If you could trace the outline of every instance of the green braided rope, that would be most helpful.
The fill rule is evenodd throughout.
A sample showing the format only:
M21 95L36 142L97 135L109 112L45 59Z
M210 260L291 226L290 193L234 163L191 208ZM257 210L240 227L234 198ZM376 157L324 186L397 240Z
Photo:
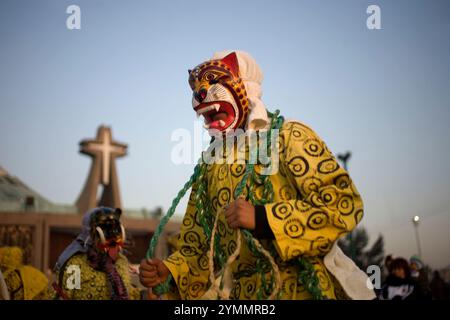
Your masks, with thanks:
M262 256L257 248L256 248L253 236L249 230L242 229L241 231L245 239L249 249L256 258L256 269L261 278L261 285L257 292L257 299L260 300L263 298L263 292L267 293L270 290L274 288L274 281L275 277L274 270L271 270L271 274L270 283L266 284L266 273L264 268L268 261L262 262L267 259ZM247 183L247 178L251 177L249 184L249 199L252 204L261 204L261 201L257 200L253 191L255 183L259 178L254 169L254 163L247 163L246 170L242 178L235 191L235 199L241 195ZM280 110L276 110L274 114L270 114L271 122L267 137L267 150L270 152L271 133L272 129L280 129L283 122L283 118L278 116ZM264 187L263 196L264 194L268 197L263 200L264 202L273 199L273 187L267 175L263 177L261 182L264 182ZM253 153L249 157L249 159L258 159L253 157L255 151L258 158L259 146L255 150L249 150Z
M325 298L322 294L320 289L319 280L312 264L306 257L299 257L296 262L299 267L297 278L300 283L305 286L308 292L310 293L314 300L321 300Z

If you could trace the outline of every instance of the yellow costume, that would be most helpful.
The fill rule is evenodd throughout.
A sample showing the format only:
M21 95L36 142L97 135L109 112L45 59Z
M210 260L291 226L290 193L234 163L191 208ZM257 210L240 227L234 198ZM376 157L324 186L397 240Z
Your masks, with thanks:
M60 286L65 294L67 299L74 300L111 300L111 290L108 285L107 273L93 269L90 265L86 254L76 254L69 259L66 263L61 278ZM121 277L131 300L140 299L139 290L131 285L128 260L123 254L119 253L118 257L115 263L115 268ZM74 273L67 269L71 266L78 266L80 271L80 289L73 288L70 284L72 280L68 277L73 277ZM55 295L53 298L57 297L56 292ZM60 277L59 273L57 276Z
M324 265L323 258L337 239L354 228L363 216L363 207L362 200L346 171L340 167L322 140L309 127L297 122L286 122L279 131L279 173L268 176L274 191L274 197L270 203L265 204L267 219L275 239L261 241L265 249L271 252L280 270L282 283L279 299L311 299L311 295L302 283L298 281L299 266L294 261L300 257L307 257L313 266L319 281L319 286L323 296L330 299L343 298L340 286ZM193 299L201 298L209 288L208 258L207 254L209 247L194 201L197 187L194 183L183 223L177 249L164 263L169 268L178 289L171 293L170 298ZM235 189L241 180L245 170L245 165L236 162L232 164L212 164L207 166L207 194L215 216L220 208L234 200L233 196ZM235 299L257 299L257 289L262 286L261 279L255 272L256 260L243 239L240 255L232 265L233 277L235 281L230 298ZM228 256L236 249L236 233L228 226L223 215L219 217L218 230L221 246ZM252 188L248 183L243 195L247 197L250 191L258 201L263 198L264 185L256 183ZM261 165L255 165L255 173L261 172ZM267 291L262 297L268 297Z
M23 265L23 252L21 248L17 247L2 247L0 250L0 269L3 275L6 286L9 293L9 299L14 300L31 300L35 298L46 289L48 281L47 277L39 270L31 266Z

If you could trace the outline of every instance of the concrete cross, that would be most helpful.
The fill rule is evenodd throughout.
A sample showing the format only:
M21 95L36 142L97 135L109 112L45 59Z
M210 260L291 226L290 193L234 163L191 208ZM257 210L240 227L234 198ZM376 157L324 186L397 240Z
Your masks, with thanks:
M126 155L127 149L127 145L119 143L113 140L112 137L111 129L102 125L97 132L97 136L95 140L83 140L80 144L80 152L94 157L101 157L101 178L100 182L105 186L109 185L110 181L111 165L115 158L122 157Z

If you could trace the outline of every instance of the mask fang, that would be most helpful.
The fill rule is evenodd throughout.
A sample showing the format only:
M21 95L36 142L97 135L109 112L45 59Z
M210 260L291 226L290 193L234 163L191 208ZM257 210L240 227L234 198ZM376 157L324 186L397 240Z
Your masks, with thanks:
M102 244L104 245L106 244L106 240L102 229L101 228L97 226L96 229L97 232L100 238Z
M126 234L125 229L121 223L121 225L122 240L124 243L126 239Z

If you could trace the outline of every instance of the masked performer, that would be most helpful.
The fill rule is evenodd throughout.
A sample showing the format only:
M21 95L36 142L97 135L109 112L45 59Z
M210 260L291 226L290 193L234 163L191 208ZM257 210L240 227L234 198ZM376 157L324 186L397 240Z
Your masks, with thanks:
M47 277L39 270L31 266L23 264L23 252L21 248L17 247L2 247L0 250L0 299L9 300L31 300L42 294L46 289L48 281Z
M139 290L131 285L128 259L121 253L125 240L125 230L120 221L121 210L101 207L92 210L84 215L82 225L82 231L78 236L65 250L58 259L55 269L57 282L53 283L54 293L53 298L80 300L118 300L139 299Z
M186 187L192 186L191 196L182 224L177 250L163 261L155 258L142 260L140 276L143 285L165 291L168 298L195 299L338 299L342 298L371 299L376 296L366 285L367 276L335 245L337 239L354 229L363 216L363 202L347 172L340 166L325 144L311 128L297 121L286 121L276 113L268 113L261 99L262 72L252 57L244 52L219 52L211 59L189 71L189 84L193 92L192 102L194 111L204 118L206 128L213 137L215 160L227 158L227 161L200 161ZM237 128L243 131L246 138L244 146L245 162L237 157L241 145L228 146ZM264 148L272 151L268 161L251 162L252 155L261 153ZM252 132L256 134L257 143L252 146L250 137ZM224 141L223 146L218 148L216 144ZM273 140L276 132L279 139Z

